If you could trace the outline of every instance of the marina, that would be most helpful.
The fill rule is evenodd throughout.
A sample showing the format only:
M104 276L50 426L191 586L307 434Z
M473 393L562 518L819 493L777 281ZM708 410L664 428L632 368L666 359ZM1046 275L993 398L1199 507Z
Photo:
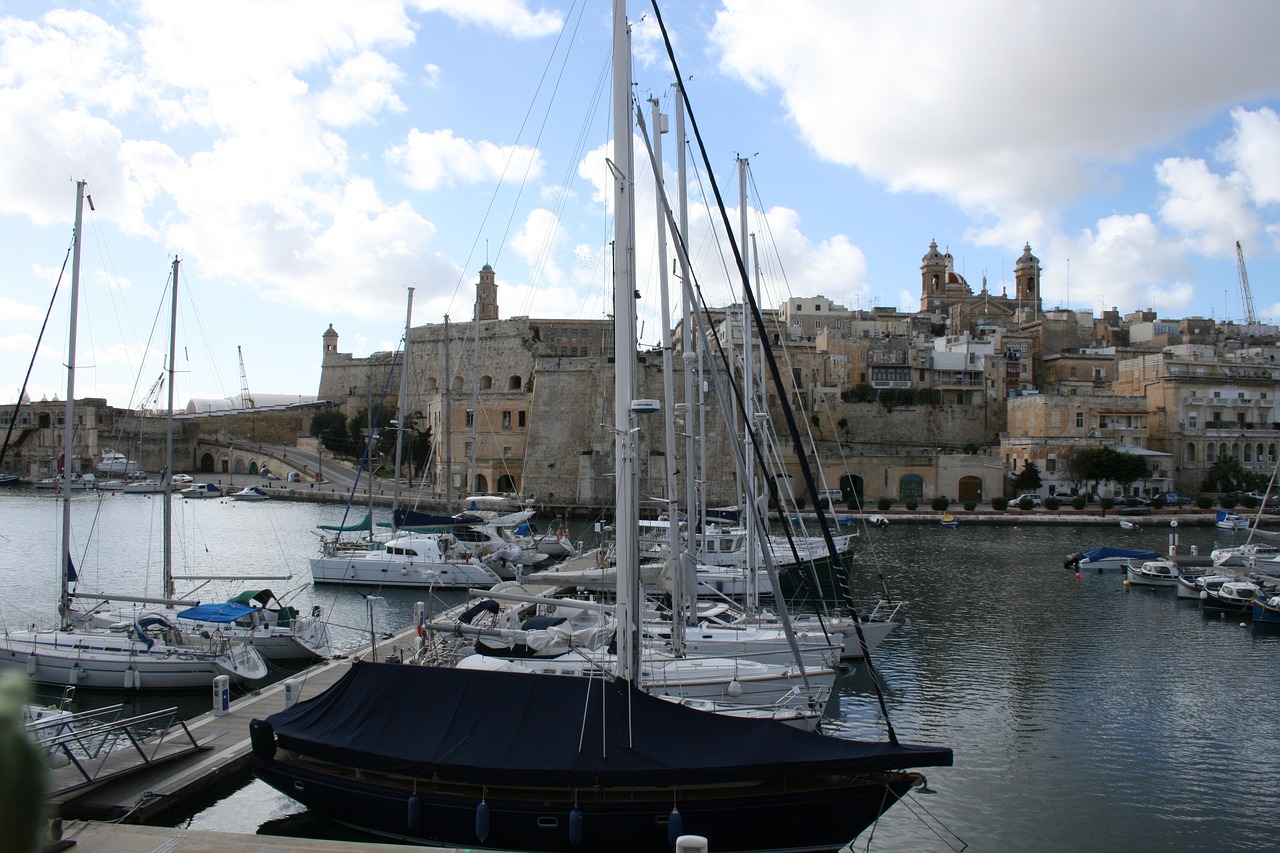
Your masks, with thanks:
M872 673L858 665L836 682L838 699L822 726L828 733L861 737L879 726L871 673L884 683L892 723L906 742L946 743L956 750L955 766L927 772L930 793L914 793L859 839L858 849L933 851L972 849L1256 849L1268 826L1268 810L1280 788L1267 770L1280 760L1280 703L1271 686L1280 637L1237 616L1205 612L1169 589L1125 587L1119 571L1076 573L1062 566L1066 555L1118 541L1119 529L1092 525L959 526L896 523L863 534L852 566L855 590L871 591L883 581L892 594L910 602L905 623L874 652ZM309 502L269 501L252 507L228 500L185 502L175 499L175 529L184 573L217 573L240 565L273 566L294 576L278 593L297 607L323 606L337 648L348 653L371 640L387 643L386 634L410 626L419 590L315 588L307 575L306 558L318 550L314 525L331 522L341 509ZM239 768L222 775L198 797L173 803L163 821L184 830L368 843L373 840L318 818ZM48 613L54 591L38 564L54 552L53 498L26 488L4 495L0 578L17 595L5 598L4 619L11 626ZM146 548L147 509L156 512L152 496L76 494L75 502L101 501L95 512L104 544L85 552L85 576L115 548ZM1180 546L1207 555L1213 548L1242 544L1246 535L1209 526L1179 528ZM1153 526L1124 534L1126 547L1165 552L1170 528ZM248 734L219 716L195 731L228 732L212 741L220 749L247 743ZM92 701L128 701L134 714L174 702L173 695L122 695ZM283 707L279 686L232 701L233 707ZM189 720L210 710L207 690L182 698ZM147 578L109 577L110 586L145 586ZM465 600L458 592L435 599L440 609ZM1188 737L1187 732L1211 730L1215 737Z

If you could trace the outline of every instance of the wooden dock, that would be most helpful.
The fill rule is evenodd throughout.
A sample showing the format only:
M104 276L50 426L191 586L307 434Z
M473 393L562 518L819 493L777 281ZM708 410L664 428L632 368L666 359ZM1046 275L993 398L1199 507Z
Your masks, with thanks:
M63 839L75 845L68 848L71 853L155 853L159 851L180 851L184 853L226 853L231 850L241 853L404 853L409 848L399 845L360 841L336 841L225 833L186 829L74 821L63 825ZM432 848L435 853L463 853L463 848Z

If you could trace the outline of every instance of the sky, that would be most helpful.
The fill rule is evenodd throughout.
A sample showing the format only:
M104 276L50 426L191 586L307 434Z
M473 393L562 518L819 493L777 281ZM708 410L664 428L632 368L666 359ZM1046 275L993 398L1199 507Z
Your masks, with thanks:
M612 220L609 4L599 0L228 0L218 3L118 0L72 4L0 1L0 386L0 403L14 403L31 364L30 398L65 398L71 240L76 180L87 181L75 394L137 407L166 368L168 275L174 256L181 259L175 398L238 395L242 368L251 394L315 395L320 381L321 336L332 323L342 351L361 356L398 347L413 287L413 324L468 321L480 266L494 265L502 316L601 319L611 312L609 260ZM1071 3L809 0L669 0L660 6L710 166L690 141L688 243L705 301L716 307L738 301L711 199L713 177L739 229L739 158L746 159L748 228L759 250L763 304L821 294L849 308L919 308L920 260L935 239L975 290L1012 291L1012 266L1028 243L1041 262L1044 306L1245 320L1236 244L1241 243L1256 318L1280 320L1280 4L1266 0L1081 0ZM654 172L641 135L636 135L637 266L642 345L659 343L662 325ZM674 77L652 7L632 0L633 94L651 125L649 99L672 115ZM677 186L674 132L661 138L668 192Z

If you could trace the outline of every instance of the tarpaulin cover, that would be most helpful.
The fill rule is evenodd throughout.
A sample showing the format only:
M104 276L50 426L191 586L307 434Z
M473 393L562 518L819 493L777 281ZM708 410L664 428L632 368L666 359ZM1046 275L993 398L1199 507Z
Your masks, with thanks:
M952 764L951 749L846 740L792 728L778 722L737 718L691 709L644 693L619 680L357 662L341 680L322 694L269 717L280 747L346 767L455 781L513 785L672 785L805 777Z
M1124 558L1142 561L1156 560L1161 558L1161 554L1152 550L1112 548L1108 547L1099 547L1082 552L1081 556L1083 560L1095 561L1112 558Z
M179 618L197 621L216 623L230 623L237 619L251 614L260 609L235 602L220 602L203 604L181 611L177 614Z

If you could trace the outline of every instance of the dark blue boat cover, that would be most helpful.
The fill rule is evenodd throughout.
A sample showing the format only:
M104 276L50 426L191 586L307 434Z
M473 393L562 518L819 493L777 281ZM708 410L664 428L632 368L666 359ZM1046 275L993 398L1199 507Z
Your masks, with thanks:
M260 608L253 607L240 603L229 601L203 604L181 611L177 614L178 618L213 623L229 623L253 613Z
M1161 559L1162 555L1156 551L1137 549L1128 549L1105 547L1099 547L1082 552L1081 556L1082 560L1095 561L1111 558L1121 558L1145 561Z
M671 785L809 777L952 764L950 748L852 741L800 730L773 721L740 719L692 709L645 694L618 680L379 663L354 662L346 676L322 694L269 717L280 747L346 767L454 781L518 786Z

